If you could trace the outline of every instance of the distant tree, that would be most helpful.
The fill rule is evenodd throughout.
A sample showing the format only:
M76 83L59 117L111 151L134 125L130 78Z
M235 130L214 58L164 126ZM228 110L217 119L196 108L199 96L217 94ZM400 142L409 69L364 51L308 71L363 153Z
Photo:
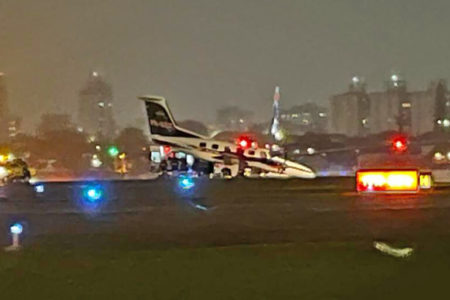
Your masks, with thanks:
M71 120L70 114L50 113L46 113L41 116L41 120L37 128L37 135L42 137L49 133L53 131L70 130L74 129L74 125Z
M147 139L142 130L134 127L128 127L120 131L119 135L116 139L115 142L121 151L125 151L130 155L135 155L142 152L142 147L146 147L149 143Z
M33 149L35 153L38 149L40 145L40 140L35 136L21 133L17 135L16 136L10 145L11 145L11 150L16 156L23 157L27 155L25 154L30 154Z
M252 123L253 112L239 108L238 106L227 106L222 108L217 111L217 121L219 125L229 130L247 130L249 125Z
M48 131L37 140L32 143L37 145L30 149L30 152L36 157L40 159L54 159L62 166L76 171L81 170L86 167L80 163L83 154L86 153L92 152L92 146L88 143L86 135L72 128L73 129L65 129Z
M207 136L208 134L208 130L207 126L202 123L198 121L192 120L184 120L186 121L179 122L178 125L182 127L197 133Z

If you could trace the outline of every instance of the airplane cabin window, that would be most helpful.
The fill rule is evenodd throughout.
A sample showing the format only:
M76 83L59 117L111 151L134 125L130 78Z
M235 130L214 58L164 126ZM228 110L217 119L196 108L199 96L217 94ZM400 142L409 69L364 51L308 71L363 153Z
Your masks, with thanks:
M199 145L200 147L205 148L206 148L206 143L205 142L201 142Z
M212 149L217 150L219 147L219 145L217 144L213 144L212 147Z
M254 156L255 155L255 151L254 150L250 150L249 152L248 150L248 154Z

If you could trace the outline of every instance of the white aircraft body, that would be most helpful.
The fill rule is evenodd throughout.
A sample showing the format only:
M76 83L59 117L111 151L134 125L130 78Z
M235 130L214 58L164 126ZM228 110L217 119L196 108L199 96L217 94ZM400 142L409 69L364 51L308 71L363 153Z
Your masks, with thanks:
M255 169L266 174L279 174L283 177L293 177L311 179L316 177L315 172L308 167L301 164L278 157L271 156L270 151L264 148L252 147L249 145L244 146L224 141L215 140L201 135L178 126L175 121L165 99L157 96L143 96L138 99L144 100L145 104L150 130L152 140L161 145L166 145L183 152L190 154L199 159L215 164L223 165L222 171L223 175L229 175L234 176L238 174L232 170L238 170L242 167Z

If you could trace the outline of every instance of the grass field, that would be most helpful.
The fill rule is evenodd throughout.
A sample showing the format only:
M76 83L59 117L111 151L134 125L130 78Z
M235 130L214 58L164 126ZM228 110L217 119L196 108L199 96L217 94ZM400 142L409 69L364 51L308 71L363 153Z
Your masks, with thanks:
M36 242L17 253L0 253L0 275L1 299L382 299L424 299L443 298L448 292L448 279L450 275L450 244L448 240L431 243L426 241L416 242L416 251L412 257L402 260L383 255L372 248L371 242L317 243L191 248L150 245L144 241L118 237L91 236L87 237L49 237Z

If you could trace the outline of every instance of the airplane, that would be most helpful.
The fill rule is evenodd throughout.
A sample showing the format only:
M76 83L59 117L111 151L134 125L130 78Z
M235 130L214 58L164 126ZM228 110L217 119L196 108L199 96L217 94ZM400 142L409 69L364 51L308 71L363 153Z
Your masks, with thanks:
M137 97L144 101L150 129L151 139L159 145L168 146L191 155L197 158L208 162L212 164L222 165L221 172L223 176L237 176L239 172L247 168L260 171L260 173L265 175L276 174L282 177L292 177L308 179L312 179L316 177L315 172L307 166L276 156L272 156L269 150L257 147L256 143L244 138L237 142L237 144L213 139L180 127L176 123L166 101L163 97L149 95Z

